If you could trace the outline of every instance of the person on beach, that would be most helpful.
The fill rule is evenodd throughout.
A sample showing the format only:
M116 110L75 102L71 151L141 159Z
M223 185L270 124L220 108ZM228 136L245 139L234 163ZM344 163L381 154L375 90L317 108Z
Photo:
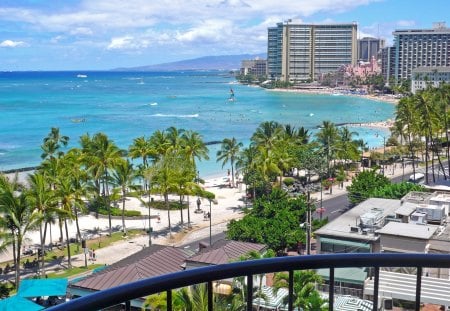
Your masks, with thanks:
M197 201L197 210L200 210L201 202L200 198L198 198Z

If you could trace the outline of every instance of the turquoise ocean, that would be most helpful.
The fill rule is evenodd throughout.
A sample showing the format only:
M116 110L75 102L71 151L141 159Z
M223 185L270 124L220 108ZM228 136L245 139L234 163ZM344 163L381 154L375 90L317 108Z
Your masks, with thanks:
M194 130L200 133L206 142L234 137L245 144L260 123L271 120L306 128L314 135L323 120L329 120L337 124L383 121L393 117L395 108L393 104L370 100L359 97L323 95L307 95L284 92L268 91L258 87L237 84L234 78L225 72L103 72L0 72L0 170L5 170L36 166L40 161L42 139L49 133L51 127L59 127L61 134L71 137L69 147L77 147L79 137L85 133L93 134L103 132L122 148L127 148L137 136L150 136L156 129L163 130L171 126ZM361 127L351 127L370 147L382 146L388 131ZM227 167L222 170L221 163L216 163L215 154L221 145L209 145L211 160L199 163L200 175L206 177L221 175ZM229 101L231 88L234 92L236 101Z

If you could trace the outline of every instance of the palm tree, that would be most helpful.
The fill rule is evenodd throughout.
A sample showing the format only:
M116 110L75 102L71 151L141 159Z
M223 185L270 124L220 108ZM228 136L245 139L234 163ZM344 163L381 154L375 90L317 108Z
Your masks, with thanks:
M47 225L46 219L52 214L54 214L56 210L56 199L52 190L51 185L48 179L43 173L36 172L36 173L28 176L29 191L27 192L28 198L30 205L34 207L40 214L42 218L39 228L40 232L40 248L43 252L45 248L46 227L44 230L43 228L43 224ZM43 276L45 276L45 256L42 256L41 267L41 271Z
M243 146L242 142L238 143L234 137L230 139L226 138L222 141L221 148L217 153L217 162L222 161L222 168L224 167L226 163L230 162L231 166L231 175L232 185L234 188L234 165L238 155L241 147Z
M323 149L326 156L327 162L327 166L328 176L331 177L330 161L334 159L336 149L336 145L338 138L338 131L336 127L333 122L327 121L323 121L320 131L316 135L317 140Z
M316 301L317 297L313 294L316 292L315 285L322 282L322 278L312 270L296 270L293 275L294 281L294 288L293 293L294 305L300 309L305 310L312 311L321 310L319 309L312 309L308 307L310 304L309 300L314 298L314 305L318 305ZM275 274L274 279L274 283L273 287L275 294L281 288L287 288L289 283L289 274L284 272L280 272Z
M60 134L59 128L55 127L52 127L50 133L44 138L43 143L41 147L43 151L41 157L42 159L53 158L56 154L58 158L63 155L63 152L59 151L61 147L66 147L69 141L69 137Z
M263 146L270 149L278 138L283 132L283 126L279 123L275 121L267 121L260 124L253 135L252 134L251 140L255 145L259 146Z
M192 163L194 172L197 172L197 168L196 164L195 159L201 160L202 159L209 160L208 151L209 151L204 142L200 134L194 131L189 130L184 132L183 132L182 136L181 145L184 151Z
M249 252L245 255L240 258L241 261L246 260L257 260L267 258L272 258L276 255L274 251L270 249L265 252L266 253L261 253L257 251L251 251ZM259 299L259 303L261 302L262 296L263 295L262 290L263 275L259 275L258 277L259 281L259 285L258 289L257 296ZM260 308L260 305L258 305L257 310L261 309Z
M123 160L118 162L114 169L112 173L113 182L116 186L120 187L122 194L122 222L123 232L125 236L127 233L125 222L125 206L127 190L128 188L135 189L134 179L136 174L133 168L133 164L128 160Z
M149 157L155 156L155 151L152 147L150 139L146 139L142 136L133 140L133 143L128 149L129 152L128 155L132 159L138 158L142 158L142 163L141 172L140 176L142 176L142 172L148 168L148 161ZM144 177L144 191L148 190L147 189L147 182Z
M13 259L15 267L15 281L16 289L18 289L20 284L20 263L22 246L25 236L28 231L36 229L39 225L42 218L40 213L28 202L26 192L22 185L18 184L17 179L10 181L4 175L0 175L0 212L2 216L0 219L0 228L11 232L7 239L6 243L13 245Z
M103 203L109 212L109 233L111 236L112 232L111 215L109 197L109 184L110 180L109 176L109 172L118 162L122 160L122 156L124 152L117 147L115 143L108 138L104 133L98 133L94 135L92 141L92 145L93 153L90 157L92 161L92 165L90 169L96 171L97 177L101 178L102 186L102 191Z
M351 131L347 127L343 127L338 130L337 151L337 155L340 159L345 161L348 160L356 160L359 158L359 154L357 142L353 138L353 136L357 136L358 134L357 132Z
M152 180L151 186L154 191L163 195L167 211L168 221L169 236L173 235L172 234L171 227L170 208L169 199L169 194L175 192L177 188L177 181L178 175L174 169L178 162L176 161L180 161L179 156L175 151L171 151L166 153L163 157L158 160L153 166L149 168L145 174L146 178Z
M206 284L202 283L203 284L196 284L192 286L188 287L181 288L180 290L176 291L173 300L174 310L185 311L208 311L208 292Z

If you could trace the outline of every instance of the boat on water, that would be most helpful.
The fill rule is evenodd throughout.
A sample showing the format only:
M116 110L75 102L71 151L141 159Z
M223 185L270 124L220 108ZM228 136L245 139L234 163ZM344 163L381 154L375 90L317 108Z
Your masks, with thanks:
M79 74L78 73L77 78L87 78L87 75L83 74Z
M85 118L75 118L71 119L72 123L80 123L85 122Z

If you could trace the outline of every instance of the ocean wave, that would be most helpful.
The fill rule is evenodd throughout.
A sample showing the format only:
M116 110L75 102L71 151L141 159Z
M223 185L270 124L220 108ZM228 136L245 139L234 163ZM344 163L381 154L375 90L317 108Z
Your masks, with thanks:
M156 106L159 104L157 102L153 102L153 103L148 104L151 106Z
M189 114L185 115L167 114L163 114L157 113L159 114L154 114L150 116L157 117L163 117L180 118L198 118L199 116L199 114Z

